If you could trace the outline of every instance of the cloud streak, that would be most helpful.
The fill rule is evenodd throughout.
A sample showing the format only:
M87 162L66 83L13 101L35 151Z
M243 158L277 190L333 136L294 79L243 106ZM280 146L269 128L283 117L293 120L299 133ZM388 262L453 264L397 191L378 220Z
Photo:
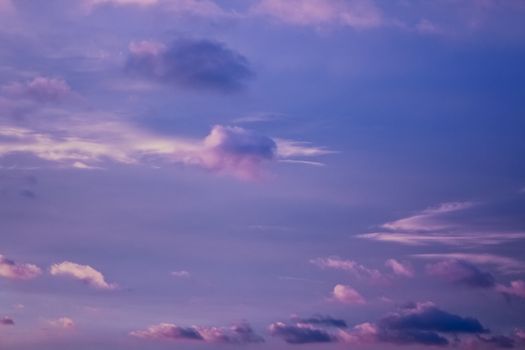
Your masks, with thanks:
M50 274L54 276L65 276L83 281L85 283L94 288L104 290L111 290L117 288L116 284L106 282L104 275L100 272L88 265L83 265L67 261L61 262L63 263L53 264L50 268Z

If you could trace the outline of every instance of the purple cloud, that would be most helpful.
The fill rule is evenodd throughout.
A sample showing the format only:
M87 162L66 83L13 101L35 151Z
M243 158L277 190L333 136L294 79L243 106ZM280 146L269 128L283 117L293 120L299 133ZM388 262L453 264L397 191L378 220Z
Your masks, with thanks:
M269 331L271 335L281 338L286 342L290 344L324 343L335 342L339 341L336 337L327 331L313 326L309 324L300 323L291 325L280 322L274 322L269 327Z
M343 303L348 304L365 304L366 302L359 292L350 286L341 284L337 284L334 288L332 294L333 300Z
M426 270L429 275L443 278L450 282L464 285L469 287L478 288L493 288L495 285L495 279L493 275L487 272L482 271L474 265L468 262L460 260L446 260L427 265Z
M230 49L223 44L215 41L203 39L199 40L187 39L179 39L174 41L169 45L153 41L132 42L129 47L130 52L126 66L126 70L131 74L163 83L200 90L209 90L225 92L239 91L254 75L246 58L240 54Z
M345 271L350 272L354 276L360 278L367 278L375 281L379 281L383 280L383 276L381 272L375 269L371 269L364 266L352 260L343 259L336 256L331 257L311 259L309 262L323 269L333 269Z
M511 281L509 286L502 285L500 284L496 286L496 290L507 296L513 296L521 298L525 298L525 281L523 280L513 280L515 281Z
M59 102L72 94L72 91L70 87L63 79L42 76L38 76L33 79L24 83L15 82L2 87L2 91L6 94L14 97L31 99L40 102Z
M16 324L15 323L13 319L9 317L6 316L0 319L0 325L8 326L12 326Z
M222 344L241 344L258 343L265 342L263 338L256 334L249 324L245 323L236 324L228 328L218 327L203 327L199 326L183 327L168 323L164 323L151 326L146 329L132 332L129 334L135 337L150 339L181 340L188 340L201 341L209 343Z
M385 263L386 267L390 268L395 275L409 278L414 277L414 272L412 268L408 263L404 263L400 262L395 259L388 259Z
M320 326L332 327L341 328L347 328L347 324L346 321L328 316L317 315L307 318L293 317L291 320L297 324L307 325Z
M19 264L15 262L0 255L0 277L11 279L26 280L33 279L41 274L41 270L38 266L31 264Z

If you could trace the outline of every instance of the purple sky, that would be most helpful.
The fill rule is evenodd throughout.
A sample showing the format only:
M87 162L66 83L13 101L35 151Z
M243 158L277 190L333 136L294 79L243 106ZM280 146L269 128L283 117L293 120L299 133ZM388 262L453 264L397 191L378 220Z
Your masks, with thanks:
M18 350L309 349L525 349L525 2L517 0L0 0L0 349Z

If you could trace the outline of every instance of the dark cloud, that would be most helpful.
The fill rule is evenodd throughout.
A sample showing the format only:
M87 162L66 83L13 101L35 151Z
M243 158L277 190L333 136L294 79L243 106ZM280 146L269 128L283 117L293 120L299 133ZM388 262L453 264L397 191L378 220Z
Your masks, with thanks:
M399 313L392 314L381 319L378 324L381 328L390 330L405 331L431 331L443 333L468 333L475 334L488 332L476 318L464 317L441 310L430 303L419 303L417 304L408 306Z
M309 318L300 318L296 317L292 319L295 322L301 324L308 324L320 326L324 326L340 328L347 328L347 324L345 320L337 319L327 316L317 315Z
M426 345L445 346L449 344L449 340L436 332L429 331L411 330L407 330L399 331L387 329L382 329L378 334L378 340L380 341L398 344L421 344Z
M161 43L144 41L130 44L130 53L126 67L128 72L164 83L195 89L212 90L226 92L236 91L242 89L246 82L251 79L254 75L246 58L219 42L211 40L180 39L173 41L169 46Z
M15 324L14 320L8 317L4 317L0 319L0 325L2 325L11 326Z
M482 271L474 265L468 262L460 260L447 260L432 264L427 265L427 274L443 278L453 283L459 284L474 288L493 288L495 285L495 279L493 275L487 272Z
M321 329L310 326L297 324L293 325L289 325L279 322L277 322L270 325L269 330L272 335L282 338L286 342L292 344L320 343L337 342L338 339L326 331Z

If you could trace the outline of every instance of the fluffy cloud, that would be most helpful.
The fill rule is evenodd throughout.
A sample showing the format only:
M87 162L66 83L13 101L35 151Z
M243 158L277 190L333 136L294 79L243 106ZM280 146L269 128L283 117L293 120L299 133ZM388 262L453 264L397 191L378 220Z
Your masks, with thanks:
M183 340L192 340L218 344L238 344L259 343L265 340L256 334L249 324L245 323L234 325L228 328L216 327L201 327L197 326L187 327L182 327L168 323L159 324L151 326L145 330L134 331L130 334L135 337L150 339Z
M286 1L278 0L260 0L252 9L252 13L274 18L282 22L294 25L311 26L317 27L322 26L346 26L358 29L372 28L382 25L382 16L380 11L371 0L290 0Z
M334 300L344 303L349 304L364 304L365 300L355 289L347 285L337 284L334 288L332 294Z
M59 275L68 276L80 280L93 287L99 289L109 290L114 289L117 287L115 284L111 284L106 281L104 275L100 272L88 265L82 265L72 262L67 261L57 264L53 264L50 269L51 275L56 276L61 276Z
M426 270L429 275L444 278L450 282L464 285L469 287L480 288L492 288L495 284L495 280L493 275L487 272L482 271L474 265L468 262L460 260L446 260L427 265Z
M57 102L62 100L69 96L72 92L70 87L63 79L43 76L38 76L27 82L22 83L20 82L14 82L2 87L1 91L8 96L20 98L25 98L41 102Z
M129 47L129 55L126 67L128 72L134 75L167 84L194 89L228 92L240 90L254 75L246 58L219 42L208 40L178 39L167 45L161 43L148 41L132 42Z
M19 264L15 262L0 255L0 277L11 279L26 280L33 279L41 274L41 270L38 266L31 264Z
M406 264L407 263L402 263L394 259L389 259L385 262L385 266L391 269L394 274L400 276L409 278L414 277L414 272L410 265Z
M137 128L128 124L109 118L103 121L86 123L68 122L67 131L63 129L46 132L11 126L0 127L0 156L18 153L28 153L44 160L79 169L95 169L109 161L126 164L179 163L196 166L220 173L230 174L243 179L252 179L260 177L263 163L285 158L289 153L283 154L273 139L242 128L216 125L204 139L200 140L157 135ZM300 150L306 154L310 147L305 145Z

